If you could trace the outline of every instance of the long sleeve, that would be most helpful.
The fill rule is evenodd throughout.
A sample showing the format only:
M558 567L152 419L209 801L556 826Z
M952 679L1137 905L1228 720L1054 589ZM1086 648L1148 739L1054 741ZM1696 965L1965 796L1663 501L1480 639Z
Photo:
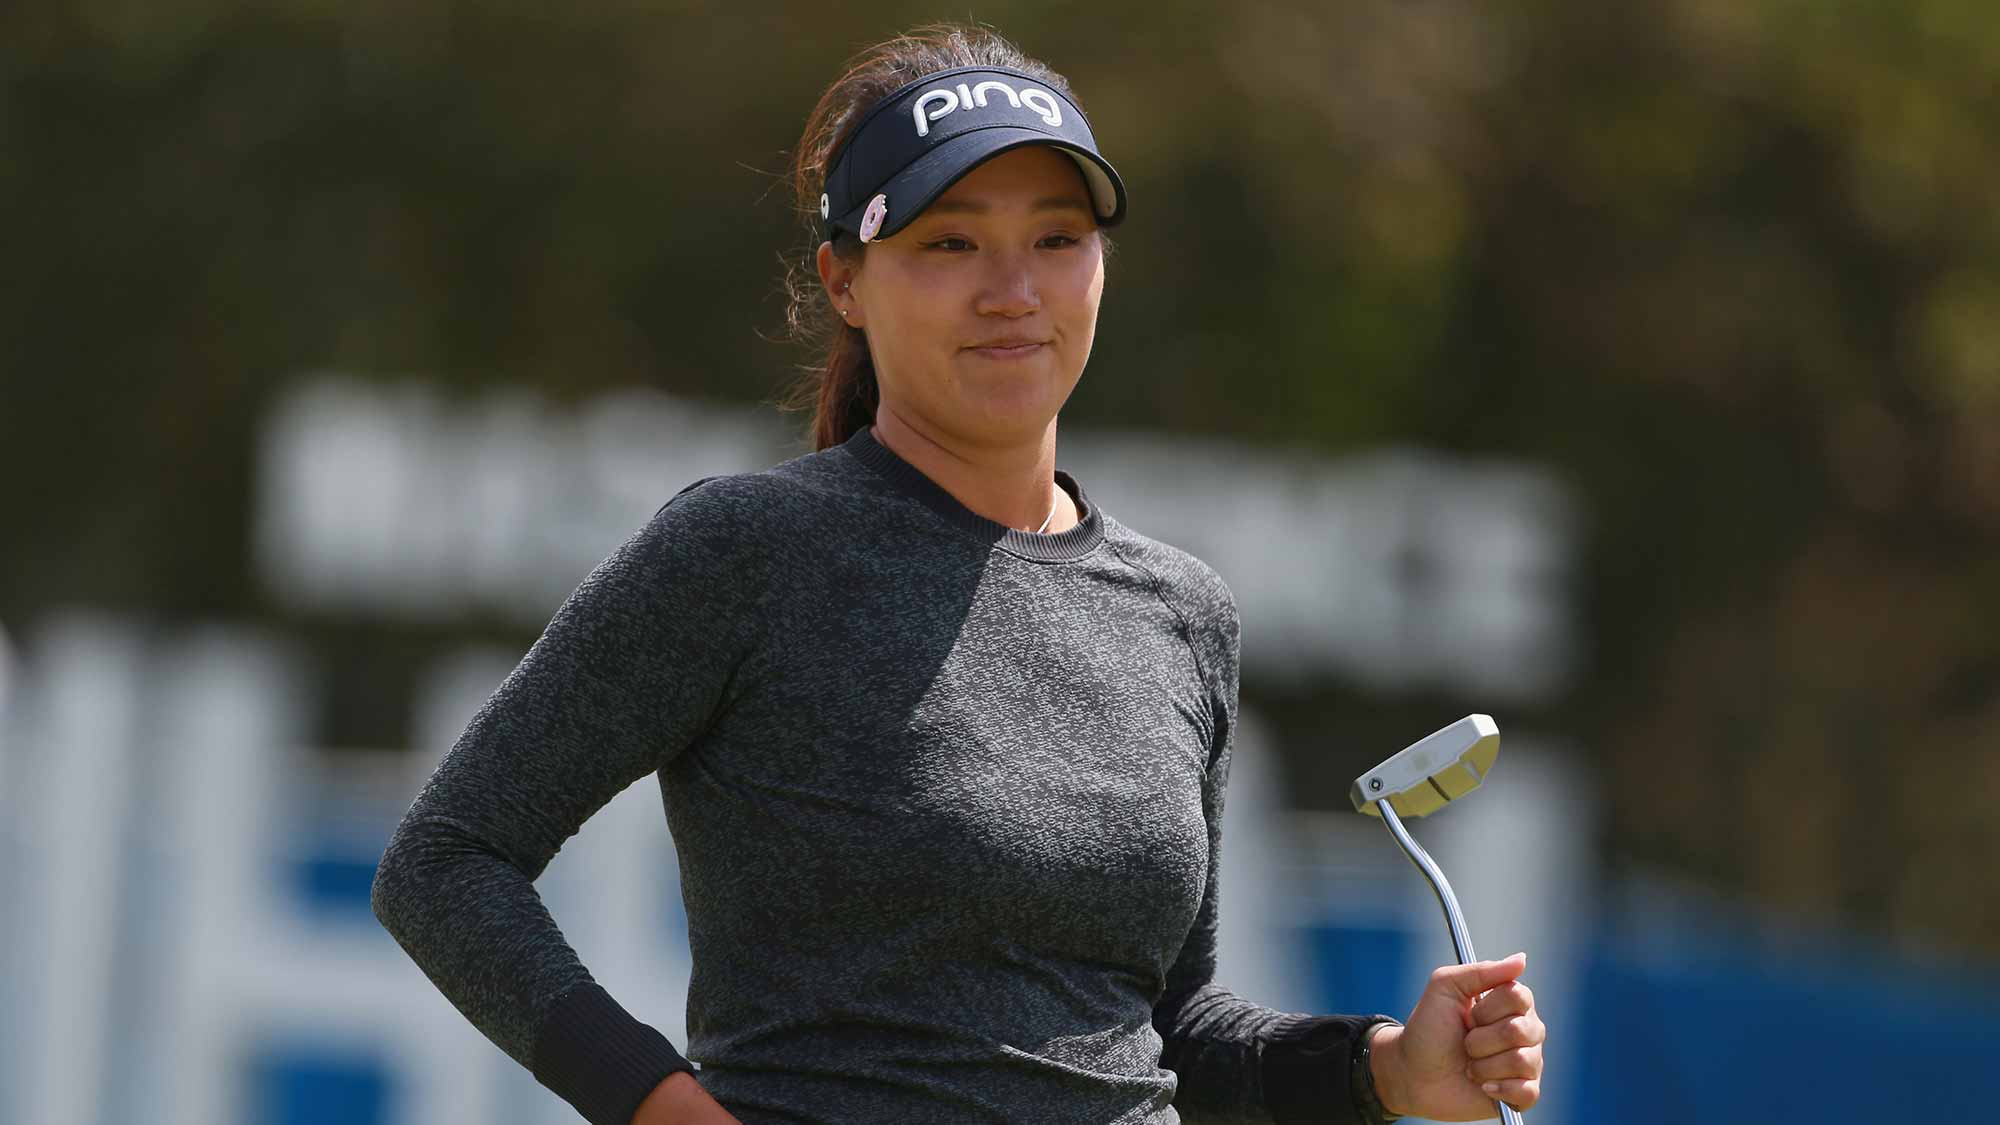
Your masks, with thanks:
M1362 1040L1377 1024L1398 1022L1386 1015L1313 1015L1279 1011L1239 997L1214 980L1218 945L1218 899L1223 805L1238 713L1239 619L1233 596L1212 570L1197 562L1181 596L1183 618L1188 621L1192 648L1209 686L1212 723L1209 766L1202 790L1210 850L1205 893L1188 936L1168 974L1166 990L1154 1008L1154 1025L1164 1042L1162 1065L1179 1075L1175 1105L1188 1123L1313 1123L1373 1125L1380 1111L1357 1084L1357 1054Z
M730 478L705 478L683 489L582 581L516 667L478 711L416 798L385 848L371 890L375 915L424 973L476 1028L595 1125L627 1125L637 1105L666 1075L693 1067L657 1030L635 1018L591 978L532 886L558 850L599 808L635 781L660 769L693 740L729 697L732 678L752 645L766 578L734 527L750 497Z

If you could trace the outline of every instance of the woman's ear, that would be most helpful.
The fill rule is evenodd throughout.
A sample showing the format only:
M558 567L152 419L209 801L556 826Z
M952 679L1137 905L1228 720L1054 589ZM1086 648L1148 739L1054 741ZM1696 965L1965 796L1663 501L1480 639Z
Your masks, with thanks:
M851 287L858 273L853 266L836 255L829 240L820 244L816 253L815 264L824 288L835 311L841 315L844 322L855 327L861 326L861 312L855 300Z

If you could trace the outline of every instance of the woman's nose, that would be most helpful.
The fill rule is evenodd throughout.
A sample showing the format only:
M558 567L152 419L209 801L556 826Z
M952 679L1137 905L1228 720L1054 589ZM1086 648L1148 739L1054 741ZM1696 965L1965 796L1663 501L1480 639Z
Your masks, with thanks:
M1038 287L1026 260L1013 258L1003 258L997 262L986 278L980 294L978 311L984 314L1002 315L1018 317L1033 312L1040 307Z

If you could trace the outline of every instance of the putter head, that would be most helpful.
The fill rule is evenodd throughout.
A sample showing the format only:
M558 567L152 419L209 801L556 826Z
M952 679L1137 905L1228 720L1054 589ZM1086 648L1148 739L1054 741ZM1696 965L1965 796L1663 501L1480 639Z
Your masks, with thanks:
M1498 727L1487 714L1471 714L1407 747L1357 779L1350 788L1350 798L1357 811L1380 818L1377 802L1387 797L1400 818L1422 817L1477 788L1495 761L1499 747Z

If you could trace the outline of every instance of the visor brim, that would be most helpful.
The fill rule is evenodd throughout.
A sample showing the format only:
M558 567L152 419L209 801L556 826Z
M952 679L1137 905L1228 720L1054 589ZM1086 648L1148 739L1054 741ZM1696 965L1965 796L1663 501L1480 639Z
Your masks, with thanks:
M1060 149L1075 161L1090 191L1098 225L1115 226L1124 219L1127 195L1121 178L1106 160L1085 148L1037 130L1013 126L996 126L958 134L928 151L892 177L874 193L884 195L888 212L871 242L892 237L960 179L987 160L1002 153L1030 145L1043 144ZM832 218L833 225L859 234L868 199L864 199L848 213Z

